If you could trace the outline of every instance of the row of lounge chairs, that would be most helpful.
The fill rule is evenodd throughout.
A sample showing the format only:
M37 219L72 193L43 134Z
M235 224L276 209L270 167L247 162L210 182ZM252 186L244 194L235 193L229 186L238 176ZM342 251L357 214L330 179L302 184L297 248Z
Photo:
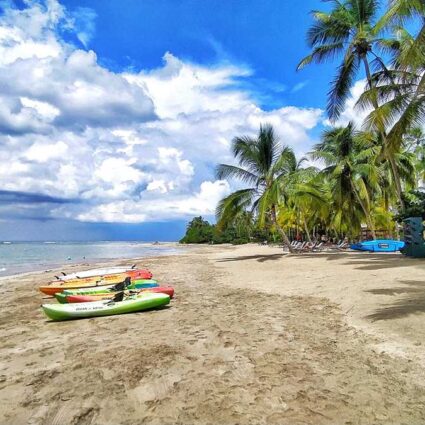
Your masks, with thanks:
M335 244L330 245L323 242L301 242L293 240L291 244L292 249L298 252L319 252L325 250L343 250L348 248L350 245L342 240Z

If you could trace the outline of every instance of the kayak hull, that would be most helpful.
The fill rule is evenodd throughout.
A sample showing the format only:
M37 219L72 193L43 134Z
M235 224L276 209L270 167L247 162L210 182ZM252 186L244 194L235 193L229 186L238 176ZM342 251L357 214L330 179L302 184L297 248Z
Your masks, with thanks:
M93 302L103 300L108 300L113 298L115 294L113 291L108 293L101 293L89 295L83 295L63 294L65 293L59 294L64 300L62 303L72 303ZM162 293L167 295L172 299L174 295L174 288L170 287L155 287L151 288L141 289L139 293L135 294L135 296L146 293Z
M53 296L55 293L59 293L69 289L90 288L109 287L115 284L120 283L130 276L122 275L117 275L113 277L104 277L99 280L95 280L91 278L83 279L70 280L65 282L59 281L54 281L47 285L40 286L39 289L44 294ZM152 276L150 272L147 274L143 273L138 275L138 277L132 277L132 285L137 285L133 287L135 287L139 284L139 280L143 282L147 280L151 280Z
M354 250L364 251L371 252L395 252L401 250L404 246L404 242L402 241L382 239L383 240L375 240L360 242L356 244L353 244L349 247Z
M97 286L85 288L76 288L66 289L62 292L66 294L81 295L103 293L109 293L114 287L114 285L110 285L106 286ZM133 289L140 289L157 287L159 286L157 281L153 279L143 279L137 280L132 282L126 289L132 290Z
M126 272L101 275L96 275L88 277L78 277L65 279L66 275L62 278L57 279L50 282L51 284L55 284L59 283L63 285L64 284L91 284L95 283L99 281L110 281L111 283L115 283L123 280L128 277L132 279L148 279L152 278L152 274L149 270L143 269L138 270L133 270Z
M60 293L68 289L80 289L85 288L83 287L68 285L64 286L60 285L47 285L43 286L40 286L39 289L41 292L47 295L53 296L57 293ZM86 287L87 289L90 288L94 289L95 288L110 288L112 284L108 283L103 284L95 285L94 285Z
M170 303L170 296L160 293L147 293L142 295L118 302L106 301L89 302L74 304L43 304L42 308L47 317L55 321L69 320L76 319L94 317L114 315L132 313L160 307Z
M99 286L97 287L83 288L67 289L60 292L55 292L53 295L59 303L66 303L68 302L66 297L69 295L88 295L107 294L116 293L113 286ZM126 290L132 290L153 289L159 286L156 280L150 279L142 280L134 281L131 285L126 288ZM162 292L160 291L152 291L155 292Z
M86 278L96 276L103 276L124 273L131 272L139 269L135 269L135 267L117 267L101 268L82 271L68 274L64 274L64 276L61 276L59 279L65 281L78 278Z

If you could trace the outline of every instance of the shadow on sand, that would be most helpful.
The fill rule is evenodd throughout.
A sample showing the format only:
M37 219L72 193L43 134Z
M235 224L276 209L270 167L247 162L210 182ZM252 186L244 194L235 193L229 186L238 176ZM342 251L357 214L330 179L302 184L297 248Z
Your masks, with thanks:
M400 284L406 285L392 288L376 289L365 291L376 295L405 295L392 304L379 308L373 313L365 317L371 321L388 320L405 317L411 314L420 313L425 313L425 281L413 281L407 280L405 281L400 281Z
M364 291L375 295L402 296L392 304L381 307L375 310L375 312L365 317L371 321L388 320L404 317L416 313L425 313L425 278L424 281L413 281L407 280L399 282L401 286L391 288L373 289ZM289 256L291 259L320 258L326 261L333 261L340 260L340 265L350 265L359 270L370 270L370 271L394 268L418 266L425 269L425 261L422 259L414 259L406 257L400 254L381 254L354 252L322 252L318 253L310 253L294 254ZM271 261L277 261L289 255L284 252L277 254L270 254L239 256L233 256L217 260L217 262L231 262L255 260L261 263Z
M408 267L420 265L425 269L425 261L406 257L399 254L388 254L384 253L380 254L356 252L319 252L315 253L309 253L291 254L290 258L298 259L313 258L320 258L329 261L345 260L340 265L350 265L357 266L356 268L360 270L375 270L404 267ZM288 256L288 253L284 252L280 254L268 254L241 256L233 256L217 260L217 262L231 262L251 260L255 260L259 262L274 261Z
M277 260L281 259L282 257L285 253L281 253L283 254L275 254L259 255L239 256L229 257L218 260L216 261L219 262L232 262L241 261L252 260L256 260L259 262L263 262Z
M298 258L316 258L320 256L328 261L345 260L341 265L348 265L357 266L356 269L363 270L371 270L369 271L384 269L404 267L409 267L417 265L421 265L425 270L425 261L406 257L400 254L376 253L350 252L342 253L309 253L301 254Z

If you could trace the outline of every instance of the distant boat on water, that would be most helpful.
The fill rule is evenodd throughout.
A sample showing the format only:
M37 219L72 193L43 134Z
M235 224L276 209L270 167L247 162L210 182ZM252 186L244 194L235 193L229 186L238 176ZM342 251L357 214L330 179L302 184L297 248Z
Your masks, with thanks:
M44 244L56 244L56 242L54 241L45 241Z
M405 245L404 241L400 241L387 239L383 239L381 240L373 240L356 243L351 245L350 248L354 250L373 252L395 252L401 250Z
M8 241L4 241L1 243L6 244L12 244L12 242Z

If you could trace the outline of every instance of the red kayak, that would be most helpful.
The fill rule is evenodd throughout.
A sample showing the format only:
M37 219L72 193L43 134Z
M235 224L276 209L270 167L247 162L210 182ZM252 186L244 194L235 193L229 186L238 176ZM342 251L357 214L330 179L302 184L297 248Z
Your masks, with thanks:
M116 294L116 292L111 292L109 293L103 293L88 295L70 295L72 294L66 296L66 301L69 303L77 303L98 301L112 299ZM174 295L174 287L153 287L151 288L146 288L138 290L134 292L136 294L149 292L168 294L172 299Z
M149 270L145 269L137 269L139 270L135 270L127 271L126 274L129 277L133 280L140 279L150 279L154 276L152 274Z

